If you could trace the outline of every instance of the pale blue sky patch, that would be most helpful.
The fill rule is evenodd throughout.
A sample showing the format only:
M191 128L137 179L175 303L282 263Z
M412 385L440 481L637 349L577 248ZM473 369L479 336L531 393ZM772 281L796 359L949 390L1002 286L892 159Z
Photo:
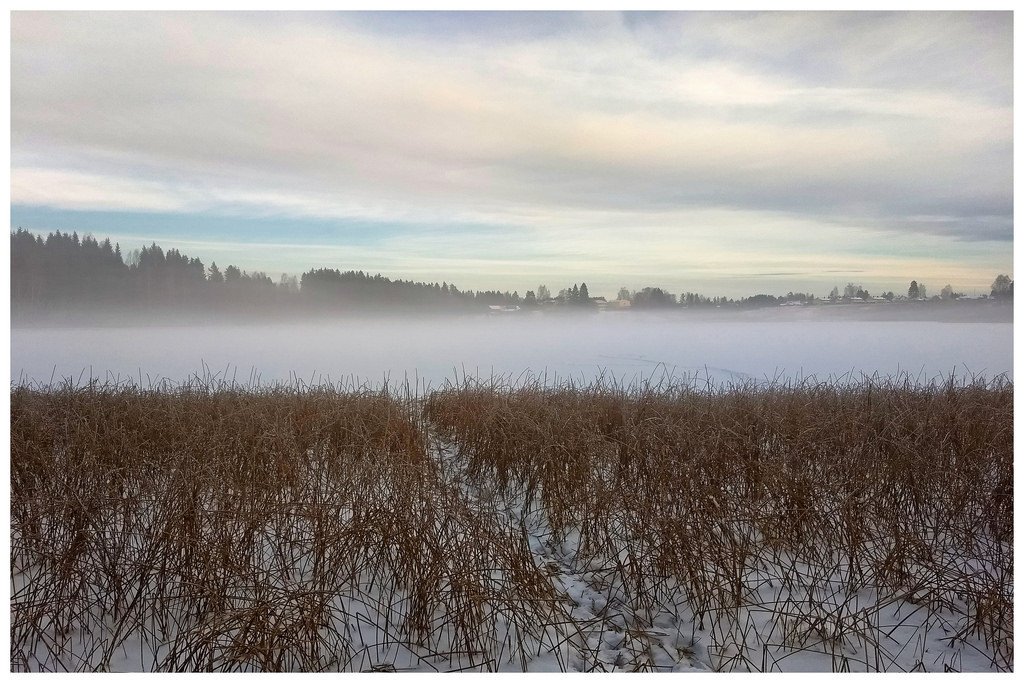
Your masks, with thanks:
M347 224L334 221L289 217L244 217L225 215L171 213L134 213L111 211L65 210L51 207L14 204L11 208L11 227L30 227L35 231L59 229L66 232L76 231L80 234L106 235L115 230L120 238L137 242L155 241L162 243L185 234L212 242L273 242L283 244L321 244L328 243L362 245L378 243L390 235L405 233L409 228L352 222Z

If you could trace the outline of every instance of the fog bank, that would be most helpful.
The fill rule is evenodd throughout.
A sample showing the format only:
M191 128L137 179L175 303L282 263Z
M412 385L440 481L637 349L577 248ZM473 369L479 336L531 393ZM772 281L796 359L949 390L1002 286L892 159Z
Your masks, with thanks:
M270 324L24 327L12 328L12 382L48 383L66 378L81 382L89 378L141 381L144 386L163 377L178 382L195 375L213 374L244 383L305 382L416 383L434 386L465 376L541 376L552 382L569 379L588 381L600 376L625 382L670 374L676 378L693 375L724 381L836 377L905 372L924 380L950 374L1012 377L1012 324L995 322L947 322L932 320L876 321L834 318L798 310L730 316L632 313L569 317L556 320L546 316L351 319Z

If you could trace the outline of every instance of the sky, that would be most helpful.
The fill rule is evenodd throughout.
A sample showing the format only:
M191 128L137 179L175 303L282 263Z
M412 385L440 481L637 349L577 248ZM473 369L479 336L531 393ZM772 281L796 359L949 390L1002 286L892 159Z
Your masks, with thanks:
M1012 14L1008 12L791 13L619 12L425 13L13 13L11 17L11 225L39 232L75 230L118 241L125 251L153 242L220 265L296 275L315 267L364 270L395 278L454 282L462 289L532 290L543 282L553 291L585 281L593 296L649 286L727 296L808 291L823 296L848 282L899 293L915 278L936 294L947 282L965 293L985 293L998 273L1012 274L1013 202Z

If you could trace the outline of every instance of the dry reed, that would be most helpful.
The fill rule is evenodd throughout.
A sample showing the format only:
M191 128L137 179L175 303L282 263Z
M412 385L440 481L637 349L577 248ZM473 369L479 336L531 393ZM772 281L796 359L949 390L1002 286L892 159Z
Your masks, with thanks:
M466 381L427 392L300 386L257 388L196 380L179 386L100 385L11 388L11 670L322 671L430 669L517 670L544 660L563 670L657 670L695 662L720 670L785 670L789 657L813 657L820 669L853 670L961 669L963 652L983 652L989 669L1012 670L1012 384L1003 380L932 383L873 378L856 383L787 383L710 387L684 382L623 386L601 381L585 386ZM948 651L932 652L917 644L927 630L941 631Z

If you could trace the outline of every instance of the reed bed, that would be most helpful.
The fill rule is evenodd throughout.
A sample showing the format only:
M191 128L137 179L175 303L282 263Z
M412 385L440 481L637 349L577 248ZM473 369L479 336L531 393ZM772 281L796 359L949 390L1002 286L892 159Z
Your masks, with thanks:
M1013 670L1013 518L1012 384L1000 379L917 383L902 377L859 382L775 382L717 387L677 381L621 386L612 382L551 386L536 381L464 381L427 391L298 385L263 387L199 381L143 388L129 384L11 388L11 662L14 671L155 670L167 671L570 670Z

